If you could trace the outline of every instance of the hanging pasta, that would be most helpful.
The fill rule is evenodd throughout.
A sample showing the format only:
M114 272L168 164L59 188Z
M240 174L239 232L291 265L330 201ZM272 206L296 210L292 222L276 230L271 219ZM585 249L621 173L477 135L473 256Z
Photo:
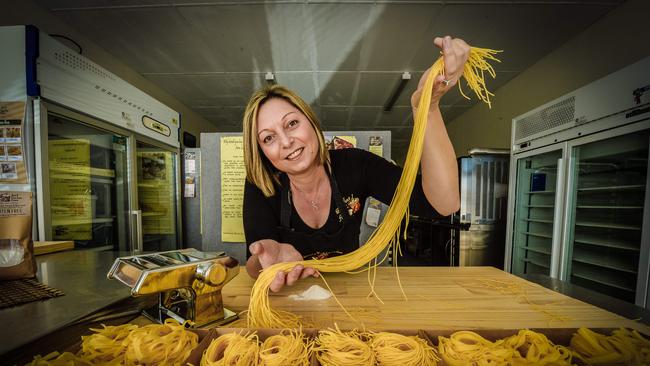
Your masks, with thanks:
M642 335L636 331L622 328L613 331L612 335L608 336L598 333L584 327L579 329L573 336L570 343L576 357L590 365L650 365L650 341Z
M222 335L212 341L208 347L204 352L199 366L248 366L259 365L259 343L257 334L255 332L245 335L237 333L230 333Z
M385 332L380 332L371 334L370 346L374 354L377 365L398 365L403 366L436 365L440 359L435 348L430 345L422 338L415 336L407 336L395 333Z
M271 310L268 295L269 287L278 272L282 271L286 273L299 264L306 268L311 267L321 272L351 272L369 264L365 270L376 267L370 264L387 246L398 247L400 229L403 219L408 226L408 207L411 194L417 175L423 147L424 135L435 77L444 71L443 58L439 58L433 66L425 83L418 105L413 131L402 174L384 219L365 244L353 252L320 260L315 259L302 261L277 263L262 271L252 289L248 313L248 327L295 328L300 325L298 317L290 312ZM494 71L487 60L496 60L493 55L498 51L476 48L471 48L468 63L465 64L463 77L468 81L470 87L481 100L489 104L490 93L485 89L484 74L486 70L493 75Z
M375 365L375 358L371 348L364 340L368 335L354 331L343 332L337 326L335 329L321 330L313 346L312 350L320 364L324 366L368 365Z
M260 365L269 366L308 366L310 363L311 342L308 341L300 329L293 329L291 330L284 330L279 334L268 337L263 343L260 349L259 356L261 362Z

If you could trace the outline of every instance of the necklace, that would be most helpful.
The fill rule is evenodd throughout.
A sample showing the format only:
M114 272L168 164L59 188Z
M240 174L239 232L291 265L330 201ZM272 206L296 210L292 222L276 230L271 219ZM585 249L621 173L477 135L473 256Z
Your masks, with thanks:
M291 182L291 184L296 191L300 193L303 197L305 199L309 202L313 210L316 212L320 209L320 202L319 198L320 190L320 179L317 183L317 187L315 196L313 199L309 198L305 192L298 188L295 184Z

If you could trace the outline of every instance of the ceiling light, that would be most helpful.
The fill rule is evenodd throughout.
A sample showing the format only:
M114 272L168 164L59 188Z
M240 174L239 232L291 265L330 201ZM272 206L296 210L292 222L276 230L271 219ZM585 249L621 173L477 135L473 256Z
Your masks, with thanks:
M267 72L265 75L265 79L267 83L267 84L271 85L276 84L275 77L273 73L271 72Z

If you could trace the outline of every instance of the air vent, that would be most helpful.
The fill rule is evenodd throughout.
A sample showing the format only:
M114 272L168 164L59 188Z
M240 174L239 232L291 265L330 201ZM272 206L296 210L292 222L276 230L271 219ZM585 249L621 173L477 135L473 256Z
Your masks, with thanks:
M572 124L569 127L573 126L575 115L575 97L573 96L559 102L516 121L515 126L515 141L519 141L538 134L566 124Z
M61 63L73 69L91 73L97 76L115 81L115 77L108 73L104 70L90 62L82 56L68 51L61 52L54 52L55 59Z

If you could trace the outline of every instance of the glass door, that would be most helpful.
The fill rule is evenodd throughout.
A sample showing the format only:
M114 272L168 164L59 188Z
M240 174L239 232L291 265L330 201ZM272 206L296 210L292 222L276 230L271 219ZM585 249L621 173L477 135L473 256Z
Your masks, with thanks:
M126 250L130 246L128 216L128 153L126 136L100 128L101 122L71 112L61 114L53 113L48 106L47 119L47 141L43 142L47 160L47 190L49 194L49 200L44 197L44 209L49 211L49 223L45 229L45 240L70 240L75 242L75 249L114 250Z
M562 187L564 170L563 165L563 149L555 147L542 152L533 153L516 159L516 193L514 205L514 218L512 226L512 273L517 274L542 274L556 277L559 257L558 249L560 240Z
M177 152L149 143L138 141L136 147L137 169L137 186L138 208L136 216L140 230L135 234L142 237L136 239L141 241L142 245L141 250L146 251L162 251L178 249L178 217L177 172L178 156Z
M596 136L573 143L569 165L569 191L567 197L570 217L567 223L567 257L565 279L584 287L630 302L635 302L638 280L647 281L647 278L639 279L639 265L647 266L648 257L642 264L642 229L644 221L644 206L647 182L650 129L612 137Z

